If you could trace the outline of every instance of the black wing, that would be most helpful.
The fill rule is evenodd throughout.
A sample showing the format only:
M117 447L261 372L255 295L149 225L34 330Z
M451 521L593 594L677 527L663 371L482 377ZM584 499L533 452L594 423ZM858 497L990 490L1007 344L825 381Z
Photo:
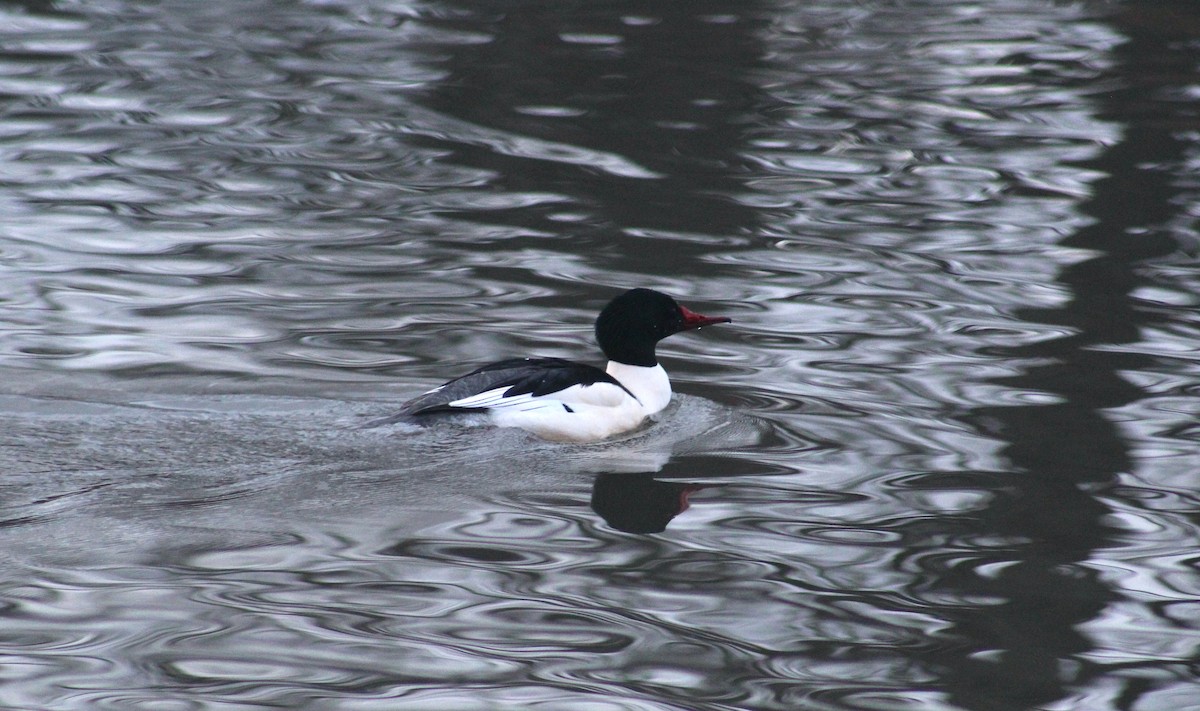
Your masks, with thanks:
M495 389L506 388L505 397L529 394L537 397L551 394L576 385L590 385L600 382L611 383L623 388L620 382L599 368L556 358L528 358L506 360L484 366L409 401L402 406L401 415L420 415L444 412L467 412L486 408L451 407L449 403Z

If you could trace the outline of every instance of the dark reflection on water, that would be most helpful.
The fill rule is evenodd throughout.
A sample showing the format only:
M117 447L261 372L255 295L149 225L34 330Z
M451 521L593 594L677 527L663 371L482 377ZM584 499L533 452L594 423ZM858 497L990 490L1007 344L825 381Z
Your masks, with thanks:
M665 530L671 520L689 508L691 494L712 487L702 484L659 481L649 474L618 474L609 473L597 475L593 483L591 508L612 527L629 533L657 533Z
M1197 322L1195 73L1200 16L1192 3L909 2L589 3L353 2L105 3L0 3L0 606L4 613L0 707L18 709L965 709L1182 709L1195 707ZM736 324L665 343L661 354L681 394L652 428L606 444L571 448L468 422L419 429L385 419L405 397L481 362L524 354L595 360L590 321L618 287L656 286Z
M1125 126L1121 140L1080 165L1103 174L1079 209L1095 220L1064 238L1063 245L1092 251L1095 255L1065 268L1057 279L1071 291L1063 307L1017 310L1022 321L1069 328L1070 335L997 351L1001 354L1035 362L1022 373L994 380L1010 387L1054 393L1056 401L1019 406L973 408L968 421L1006 441L1003 452L1015 470L993 482L1001 493L974 516L994 534L1021 542L987 561L992 570L960 560L937 578L936 589L956 596L990 598L999 604L948 615L952 632L971 644L945 657L952 703L970 709L1041 708L1066 695L1073 686L1089 686L1105 673L1106 664L1083 661L1098 648L1082 627L1120 598L1095 568L1084 565L1107 549L1126 545L1107 499L1124 473L1136 470L1134 446L1110 413L1152 395L1123 374L1157 369L1160 361L1152 356L1118 349L1141 341L1145 333L1173 318L1134 295L1140 289L1154 289L1155 280L1139 273L1139 266L1165 258L1182 247L1170 233L1182 207L1171 169L1190 148L1173 133L1183 125L1197 126L1194 108L1164 99L1163 75L1186 75L1200 57L1186 31L1174 36L1176 51L1163 52L1163 21L1174 12L1130 7L1110 20L1130 39L1116 51L1111 75L1119 80L1120 88L1100 94L1100 114ZM1135 677L1122 679L1113 695L1116 708L1128 708L1155 685ZM940 476L932 476L920 485L938 488ZM1186 660L1179 660L1179 678L1188 676ZM1152 33L1137 26L1144 22L1154 23Z
M710 0L685 4L606 3L586 9L535 3L507 3L497 6L450 2L446 29L487 30L493 40L480 47L464 47L442 64L450 74L421 102L462 119L511 133L624 157L633 164L619 170L591 161L562 161L554 152L511 154L462 145L460 136L447 136L439 145L454 151L450 159L496 175L492 186L515 193L554 190L569 201L570 208L559 205L488 211L448 212L451 217L519 227L549 234L562 232L567 219L571 239L560 247L573 255L586 247L603 250L622 263L622 250L646 250L641 258L651 279L683 271L701 275L710 269L698 258L711 253L713 240L689 240L686 235L698 232L726 242L747 234L765 215L728 197L742 191L739 176L747 171L741 150L748 126L766 109L767 99L752 75L764 66L758 35L769 22L763 2L741 2L733 13L727 3Z

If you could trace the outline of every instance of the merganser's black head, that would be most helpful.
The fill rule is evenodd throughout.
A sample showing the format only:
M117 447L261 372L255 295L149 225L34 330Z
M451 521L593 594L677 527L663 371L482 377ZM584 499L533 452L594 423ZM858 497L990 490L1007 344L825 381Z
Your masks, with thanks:
M670 296L650 289L638 288L626 292L612 300L601 312L596 321L595 330L597 340L606 357L613 361L631 365L650 367L657 365L655 350L658 341L676 333L719 323L731 322L730 318L702 316L681 306Z

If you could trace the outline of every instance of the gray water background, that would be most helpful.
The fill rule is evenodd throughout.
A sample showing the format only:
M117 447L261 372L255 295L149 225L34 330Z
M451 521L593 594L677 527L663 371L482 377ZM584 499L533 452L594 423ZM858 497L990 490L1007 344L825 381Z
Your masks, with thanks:
M1197 261L1200 8L1189 2L904 1L731 2L65 1L0 2L0 705L13 710L686 710L733 709L1198 710L1200 379L1200 265ZM565 447L482 426L367 426L421 390L487 361L529 353L598 362L589 326L606 299L630 286L652 286L735 323L671 338L659 351L680 395L654 427L601 446Z

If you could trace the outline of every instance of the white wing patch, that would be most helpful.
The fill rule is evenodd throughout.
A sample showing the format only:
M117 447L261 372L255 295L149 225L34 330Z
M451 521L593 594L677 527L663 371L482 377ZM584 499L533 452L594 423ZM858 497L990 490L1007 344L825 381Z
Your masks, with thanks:
M575 385L547 395L535 397L529 393L507 397L503 394L512 386L497 388L447 403L449 407L500 409L515 409L521 411L541 410L551 408L566 412L573 412L572 406L617 407L623 404L630 396L619 386L609 383L602 382L589 385Z

